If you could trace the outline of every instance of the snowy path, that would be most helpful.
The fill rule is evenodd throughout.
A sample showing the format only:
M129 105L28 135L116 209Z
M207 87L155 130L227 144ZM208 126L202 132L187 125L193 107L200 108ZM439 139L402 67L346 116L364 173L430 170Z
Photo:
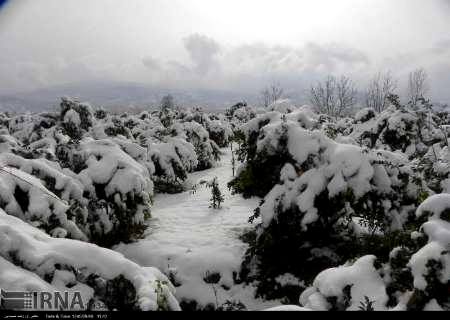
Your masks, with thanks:
M199 187L196 193L186 192L174 195L156 195L152 213L153 217L149 223L149 228L145 239L130 245L122 245L115 249L129 258L144 266L155 266L167 274L175 274L175 279L182 285L177 288L176 296L180 300L194 300L204 306L210 303L214 305L220 305L228 301L240 301L250 310L257 310L277 305L277 302L266 302L253 298L254 288L250 286L234 285L232 276L234 271L238 271L247 246L238 238L246 229L251 227L248 223L249 217L258 204L259 199L244 200L240 195L231 195L226 185L232 179L231 156L230 150L224 150L225 153L216 168L192 174L189 179L194 183L218 177L221 190L225 198L221 210L209 209L210 190L203 186ZM204 282L203 278L209 273L219 272L221 276L220 282L213 286ZM214 292L217 291L217 301Z

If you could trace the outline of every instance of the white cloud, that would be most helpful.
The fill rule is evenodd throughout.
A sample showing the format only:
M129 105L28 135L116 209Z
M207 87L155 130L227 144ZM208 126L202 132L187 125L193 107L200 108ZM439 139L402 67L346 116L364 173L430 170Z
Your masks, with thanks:
M143 58L143 65L148 68L149 74L153 75L153 80L158 79L166 84L175 86L177 82L197 86L203 86L216 89L223 87L234 90L239 89L256 90L271 79L276 79L290 86L297 86L299 79L316 79L330 73L356 73L362 69L366 69L370 63L368 57L361 51L336 44L321 45L316 43L308 43L302 47L278 46L270 46L260 43L225 48L212 39L202 35L195 34L187 38L184 42L185 48L191 57L193 64L173 61L169 62L156 59L152 57ZM173 81L165 77L166 73L172 75Z

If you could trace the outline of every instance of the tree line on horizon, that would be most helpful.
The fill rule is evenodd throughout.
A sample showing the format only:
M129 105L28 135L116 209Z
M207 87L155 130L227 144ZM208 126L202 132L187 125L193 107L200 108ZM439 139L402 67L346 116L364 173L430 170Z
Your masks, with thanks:
M329 75L324 79L313 84L307 90L307 101L319 112L337 118L347 115L356 109L366 108L373 109L375 112L380 113L390 106L392 100L396 101L400 99L398 94L399 82L389 70L385 72L379 72L370 79L364 90L359 90L355 82L349 77L345 75L337 76L333 75ZM429 95L430 88L429 77L425 69L420 68L410 72L408 77L407 89L405 97L407 105L413 109L417 109L420 103L430 105L430 101L425 98ZM279 82L274 81L260 91L258 98L258 105L264 108L268 108L276 102L287 97L285 90ZM179 107L176 102L173 94L166 94L161 100L159 107L162 111L169 109L175 109Z

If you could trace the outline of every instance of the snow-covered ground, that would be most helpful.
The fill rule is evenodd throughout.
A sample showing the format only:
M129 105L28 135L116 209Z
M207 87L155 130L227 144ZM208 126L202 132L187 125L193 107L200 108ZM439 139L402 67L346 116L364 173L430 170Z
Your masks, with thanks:
M155 198L146 238L136 243L127 245L121 244L115 249L122 253L128 258L144 266L152 266L158 268L168 275L172 274L179 285L176 290L176 296L180 302L184 300L194 300L203 307L209 304L220 306L228 301L237 302L242 302L248 310L260 310L280 305L280 301L264 301L254 297L255 287L244 285L235 285L233 281L233 272L238 272L247 246L239 238L245 230L252 227L247 221L261 199L255 198L247 200L240 195L232 195L226 185L232 178L231 153L229 149L223 149L224 154L221 161L215 168L190 175L190 181L194 184L217 177L225 200L220 210L209 209L211 194L211 190L201 185L194 194L189 191L174 195L158 194ZM208 284L202 279L215 273L220 273L221 277L217 284Z

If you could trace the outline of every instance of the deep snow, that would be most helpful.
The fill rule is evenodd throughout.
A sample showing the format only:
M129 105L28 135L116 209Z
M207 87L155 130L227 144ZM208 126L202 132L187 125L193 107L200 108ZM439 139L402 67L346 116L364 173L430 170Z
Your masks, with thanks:
M254 297L255 287L241 284L234 286L233 277L233 272L238 272L247 246L239 238L245 230L252 228L247 220L259 203L260 198L243 199L241 195L232 195L226 185L232 178L231 153L229 149L222 149L222 159L215 168L189 175L189 183L196 184L203 180L209 181L215 177L218 177L220 187L225 199L221 209L217 210L209 208L211 195L211 190L201 185L194 194L190 191L175 195L159 194L155 196L148 230L145 239L133 244L117 246L115 249L142 266L152 266L158 268L167 275L173 274L175 281L182 285L176 288L176 297L180 302L184 300L194 300L202 306L212 304L216 307L228 301L241 302L250 310L260 310L280 305L280 301L264 301ZM203 279L206 275L220 272L221 278L219 284L206 284Z

